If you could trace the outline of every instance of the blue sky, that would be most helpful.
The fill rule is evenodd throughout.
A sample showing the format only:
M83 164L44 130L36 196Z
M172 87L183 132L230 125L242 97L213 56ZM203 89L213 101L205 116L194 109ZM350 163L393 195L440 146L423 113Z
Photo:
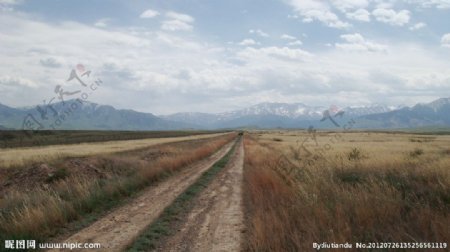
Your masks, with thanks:
M381 103L392 105L428 102L437 98L450 96L450 0L258 0L239 0L219 1L213 0L115 1L0 0L0 102L11 106L27 106L41 103L55 95L55 85L62 85L67 91L78 88L77 83L65 82L72 68L81 63L91 70L94 78L100 78L105 84L88 99L94 102L159 114L187 111L218 112L236 109L262 102L300 102L312 105L335 105L342 106Z

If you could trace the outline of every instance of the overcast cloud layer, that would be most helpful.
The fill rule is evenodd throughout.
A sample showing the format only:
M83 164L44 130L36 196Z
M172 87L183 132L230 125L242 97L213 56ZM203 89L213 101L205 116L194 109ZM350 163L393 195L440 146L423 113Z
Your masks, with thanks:
M0 0L0 103L15 106L26 106L38 104L55 96L55 85L61 85L67 91L79 89L77 82L66 82L71 70L80 63L93 72L91 78L100 78L104 85L88 99L94 102L159 114L187 111L218 112L236 109L262 102L300 102L313 105L364 105L372 103L384 103L388 105L412 104L450 96L450 0L322 0L282 0L178 1L174 0L158 1L93 1L36 1Z

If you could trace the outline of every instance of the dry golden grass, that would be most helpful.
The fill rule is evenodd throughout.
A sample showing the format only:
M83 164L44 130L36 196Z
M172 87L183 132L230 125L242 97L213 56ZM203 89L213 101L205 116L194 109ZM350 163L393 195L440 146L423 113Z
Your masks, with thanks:
M419 148L423 149L427 154L438 153L450 148L450 135L421 135L401 133L354 132L327 132L317 131L316 136L318 147L312 137L312 135L305 131L268 131L254 134L261 143L270 145L282 150L286 155L289 148L298 146L301 142L306 140L305 145L310 150L314 150L325 149L327 144L331 146L331 150L327 150L327 156L332 156L336 154L342 154L350 151L354 148L360 148L367 152L371 153L368 159L395 159L402 158L403 153ZM274 138L282 140L280 141L273 141Z
M197 135L180 137L160 138L156 138L133 140L113 141L75 144L61 145L55 145L40 147L12 148L4 149L0 149L0 168L5 168L15 166L23 166L30 163L37 162L47 162L64 157L75 157L119 152L143 148L159 144L190 140L208 138L225 134L226 133L216 133L218 134Z
M130 195L150 184L198 160L205 158L236 137L233 133L205 140L201 144L193 145L188 142L162 147L159 151L169 154L156 156L149 160L143 159L144 150L134 152L128 152L122 155L112 155L100 157L102 165L106 165L112 170L126 169L130 172L103 179L90 178L82 175L72 175L38 188L32 191L12 191L0 198L0 238L11 239L17 238L46 239L60 228L88 213L103 210L121 199Z
M246 139L245 187L248 213L248 236L247 251L302 251L311 250L313 242L341 242L447 242L450 235L450 159L449 150L450 136L422 136L405 134L367 133L340 133L339 141L330 142L336 133L317 132L317 146L314 140L304 144L308 151L299 145L309 135L304 132L282 131L280 132L259 133L252 135L258 140ZM331 148L324 149L325 144L330 144Z

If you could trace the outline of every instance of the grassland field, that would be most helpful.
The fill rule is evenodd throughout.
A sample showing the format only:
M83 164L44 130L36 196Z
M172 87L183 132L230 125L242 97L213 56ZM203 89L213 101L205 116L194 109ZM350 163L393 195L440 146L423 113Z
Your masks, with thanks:
M449 242L450 235L450 136L395 132L337 132L277 131L252 131L245 140L246 157L245 164L245 193L247 214L246 251L304 251L312 249L312 243L379 242Z
M224 132L226 131L206 131L196 130L174 131L109 131L71 130L44 130L31 132L18 130L0 130L0 148L34 147L39 146L56 145L75 144L93 142L99 142L125 140L152 138L160 138L175 137L208 134Z
M0 148L0 168L19 167L29 164L42 161L48 162L66 157L77 157L110 153L127 151L128 150L134 150L147 147L158 144L180 141L192 140L211 137L225 134L225 132L211 132L207 135L204 131L200 134L184 132L164 133L165 134L157 133L152 134L136 133L135 137L141 136L139 139L123 140L114 140L113 133L101 133L106 135L106 141L98 141L102 137L92 137L85 141L75 144L59 144L38 146L10 148ZM64 142L65 136L69 138L71 134L66 135L60 132L56 135L64 140L59 141L55 139L56 142ZM117 132L118 136L123 133ZM88 136L95 133L89 133ZM44 135L39 136L44 138ZM162 135L160 138L158 134ZM152 135L154 137L148 137Z

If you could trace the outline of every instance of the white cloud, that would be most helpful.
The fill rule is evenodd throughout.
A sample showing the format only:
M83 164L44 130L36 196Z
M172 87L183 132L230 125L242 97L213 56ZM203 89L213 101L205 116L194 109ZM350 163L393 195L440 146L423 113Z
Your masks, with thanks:
M331 0L331 3L338 9L344 12L348 10L353 10L362 8L366 8L369 4L368 0Z
M98 29L92 26L74 22L63 22L56 24L35 21L28 17L11 13L0 16L0 48L11 48L6 52L2 52L0 66L0 76L12 75L1 79L3 85L10 83L7 88L11 99L3 93L0 99L5 103L13 105L31 105L42 102L42 99L54 97L53 89L58 84L68 85L66 90L72 90L79 87L74 83L65 83L71 68L80 62L93 71L92 77L97 76L104 80L103 90L91 98L95 101L114 105L125 108L136 107L137 103L133 101L139 96L139 92L146 90L149 97L164 93L177 85L172 72L177 72L180 66L191 66L195 71L212 66L212 62L217 57L207 56L216 54L221 50L173 34L143 29L135 29L119 28L108 30ZM19 87L30 86L37 86L31 96ZM120 102L117 95L122 92L127 92L122 96L124 100ZM108 65L115 65L115 68L107 68ZM27 99L12 99L19 96ZM22 68L14 67L18 65L27 66ZM74 37L79 38L75 40L66 40ZM33 82L27 82L22 80L33 80ZM12 28L11 23L18 25Z
M282 34L280 38L286 40L296 40L296 37L286 34Z
M20 4L24 1L21 0L0 0L0 11L9 12L15 11L14 10L13 6Z
M417 4L424 8L430 8L434 7L440 9L449 9L450 7L450 0L406 0L407 2Z
M346 51L367 52L381 52L386 51L387 47L384 45L376 43L371 41L367 41L362 35L358 33L353 33L355 34L345 34L340 36L342 40L343 40L347 43L337 43L335 44L336 48Z
M246 39L242 40L240 43L239 41L239 45L246 46L254 45L258 45L259 43L256 41L252 39Z
M36 83L31 80L27 79L22 77L5 75L6 76L0 76L0 86L20 87L36 88L37 87Z
M171 11L170 11L166 13L167 20L163 21L161 27L162 30L171 31L193 31L193 27L192 23L196 20L194 18L186 14L179 13Z
M372 1L375 6L375 9L379 8L384 9L390 9L394 7L394 3L399 0L374 0Z
M398 12L392 9L388 9L378 8L374 10L373 10L372 14L376 19L377 20L381 22L396 26L402 26L408 23L409 23L410 17L410 12L407 10L402 10Z
M351 19L365 22L369 22L370 20L370 12L369 12L365 9L359 9L353 12L347 12L346 15L347 18Z
M20 4L24 1L20 0L0 0L0 5L15 5Z
M49 58L42 59L40 60L40 64L45 67L56 68L58 68L62 66L62 64L59 59L57 59L53 57L47 57Z
M444 34L441 39L441 45L444 47L450 48L450 33L446 33L448 34Z
M269 34L265 32L260 29L255 29L257 30L252 29L248 31L250 32L248 33L252 34L256 34L262 37L269 37Z
M298 40L295 40L290 42L286 45L291 46L301 46L303 44L302 41Z
M358 34L360 33L357 33L353 34L345 34L340 36L341 38L347 42L352 43L364 43L365 41L365 40L362 35Z
M308 0L287 0L288 4L292 6L297 13L303 18L302 21L306 23L312 22L316 20L321 22L329 27L340 29L347 28L351 26L349 23L340 20L340 19L335 13L331 11L328 3L322 1Z
M266 62L268 58L275 58L279 60L292 60L303 61L310 58L314 56L305 50L297 49L293 49L286 47L277 47L273 46L269 47L256 48L248 47L241 51L237 53L237 56L250 62Z
M21 4L24 1L22 0L0 0L0 7L1 5L5 6L9 6Z
M153 18L161 14L157 11L152 9L149 9L145 11L140 15L140 18Z
M167 20L162 22L161 29L168 31L191 31L193 28L194 27L190 24L179 20Z
M413 31L421 29L427 26L426 25L426 24L422 22L418 22L420 23L417 23L409 28L409 30Z
M189 15L172 11L170 11L166 13L166 17L177 20L182 21L188 23L193 23L195 21L193 17Z
M104 18L102 19L97 20L94 24L94 26L102 28L107 27L109 22L112 20L108 18Z

